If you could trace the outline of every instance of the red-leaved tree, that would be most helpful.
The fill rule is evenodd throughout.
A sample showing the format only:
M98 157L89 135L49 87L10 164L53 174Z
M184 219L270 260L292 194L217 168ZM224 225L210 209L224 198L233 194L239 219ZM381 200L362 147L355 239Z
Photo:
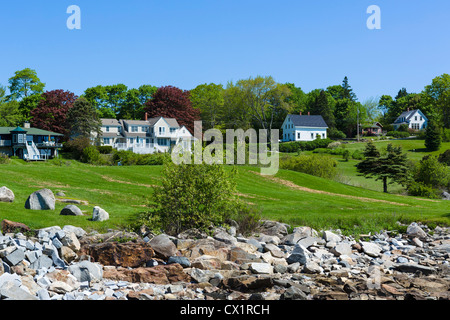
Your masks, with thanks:
M194 121L200 120L200 111L193 108L190 99L190 95L189 91L179 89L179 88L171 86L163 86L158 89L151 100L149 100L145 103L144 112L147 112L149 118L158 117L160 116L170 118L175 118L180 126L185 126L193 135L194 131Z
M31 118L30 123L33 127L58 133L64 134L66 141L69 133L69 126L66 120L66 116L68 111L73 105L75 101L78 97L73 93L69 91L59 90L51 90L53 91L48 91L42 94L42 100L40 100L37 106L31 112Z

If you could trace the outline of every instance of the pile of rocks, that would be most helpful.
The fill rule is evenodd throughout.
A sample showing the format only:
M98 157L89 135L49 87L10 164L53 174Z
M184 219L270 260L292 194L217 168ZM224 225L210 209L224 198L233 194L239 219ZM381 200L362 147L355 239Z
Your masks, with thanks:
M264 221L259 231L250 237L237 236L235 227L213 229L210 236L197 230L189 230L173 237L164 234L156 235L144 232L140 235L118 231L111 231L105 234L89 233L73 226L53 227L32 231L22 224L3 221L0 243L0 299L15 299L92 300L103 299L202 300L206 299L231 300L304 300L331 299L335 300L416 299L449 299L450 274L449 269L450 234L448 228L437 227L432 230L426 226L412 223L404 234L385 232L355 238L343 235L337 230L326 230L319 232L309 227L299 227L292 229L288 225L272 221ZM11 229L22 232L10 233Z

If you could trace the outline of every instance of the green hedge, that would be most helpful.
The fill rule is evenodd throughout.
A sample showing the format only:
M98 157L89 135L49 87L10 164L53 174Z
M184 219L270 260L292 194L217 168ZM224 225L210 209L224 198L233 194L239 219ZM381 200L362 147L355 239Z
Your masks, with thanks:
M409 132L401 131L389 131L388 133L387 131L387 136L390 136L396 138L406 138L410 136Z
M310 151L314 150L318 148L326 148L329 144L333 142L333 140L326 138L328 139L318 139L311 141L299 141L285 142L280 144L279 147L279 151L281 152L288 153L292 153L300 151Z

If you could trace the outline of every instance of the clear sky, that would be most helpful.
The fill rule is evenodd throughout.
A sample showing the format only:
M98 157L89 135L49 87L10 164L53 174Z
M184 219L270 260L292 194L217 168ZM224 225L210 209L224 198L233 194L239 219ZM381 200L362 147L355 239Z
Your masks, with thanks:
M435 77L450 71L450 0L419 1L415 0L316 0L312 1L296 0L130 0L126 1L104 0L25 0L21 1L2 1L0 9L1 44L0 57L0 84L7 86L9 78L18 70L28 67L36 70L41 80L46 83L45 90L62 89L81 95L86 88L93 86L122 83L132 88L145 84L159 86L172 85L184 89L191 89L202 83L225 83L258 75L271 76L279 83L291 82L307 91L341 83L345 75L360 101L385 94L396 95L399 89L406 87L409 92L419 92ZM69 30L65 24L69 16L66 12L69 5L78 5L81 10L81 30ZM365 24L370 15L366 11L369 5L378 5L381 10L381 30L369 30Z

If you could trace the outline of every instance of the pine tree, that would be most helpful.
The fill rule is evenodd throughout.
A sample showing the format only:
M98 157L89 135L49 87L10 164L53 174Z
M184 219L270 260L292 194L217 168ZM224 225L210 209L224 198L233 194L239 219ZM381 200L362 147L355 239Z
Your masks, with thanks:
M95 136L99 137L101 130L101 122L98 118L96 109L83 97L80 97L74 102L73 107L69 109L66 120L70 129L70 134L71 138L80 137L86 137L90 138L93 133Z
M369 142L366 146L364 153L365 159L356 165L358 172L367 178L375 178L375 180L383 180L383 191L387 194L388 179L392 179L390 183L396 182L405 185L408 176L407 157L402 151L401 147L395 147L391 144L388 144L387 148L387 152L385 156L382 156L373 143Z
M441 139L440 130L438 126L433 122L435 121L430 121L427 128L426 127L425 138L425 144L426 148L430 151L435 151L439 150L441 143Z

